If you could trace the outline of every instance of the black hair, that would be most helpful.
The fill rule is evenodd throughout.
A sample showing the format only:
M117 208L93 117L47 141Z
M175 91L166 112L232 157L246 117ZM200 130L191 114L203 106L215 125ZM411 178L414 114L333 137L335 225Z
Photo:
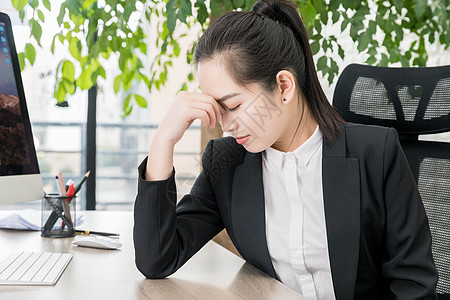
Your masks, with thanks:
M255 3L250 11L246 12L232 11L220 17L209 26L196 45L194 53L194 63L196 67L200 62L216 58L223 58L223 65L230 75L238 85L245 87L252 83L259 83L267 92L273 92L277 87L276 74L282 70L288 70L294 75L297 85L305 97L306 102L321 130L326 142L332 143L337 133L342 131L339 122L344 122L328 101L318 79L306 30L296 7L292 2L285 0L262 0Z

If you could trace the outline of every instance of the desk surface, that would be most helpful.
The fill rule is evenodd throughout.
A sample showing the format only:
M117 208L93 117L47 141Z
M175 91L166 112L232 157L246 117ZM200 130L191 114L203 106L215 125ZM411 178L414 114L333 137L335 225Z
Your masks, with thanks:
M101 250L72 246L73 238L53 239L40 237L40 232L29 232L0 229L0 261L14 251L43 251L73 253L73 259L55 286L0 286L1 299L65 299L185 299L306 299L300 295L215 243L209 242L177 272L166 279L154 280L145 279L135 266L132 236L133 221L132 212L84 212L84 223L81 229L89 229L119 233L123 245L120 250Z

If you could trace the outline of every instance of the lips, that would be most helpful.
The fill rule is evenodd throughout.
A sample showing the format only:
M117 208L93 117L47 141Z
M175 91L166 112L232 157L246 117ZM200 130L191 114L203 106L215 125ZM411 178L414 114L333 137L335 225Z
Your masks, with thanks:
M250 137L250 135L246 135L248 136L236 137L235 136L236 141L238 144L242 144L246 142Z

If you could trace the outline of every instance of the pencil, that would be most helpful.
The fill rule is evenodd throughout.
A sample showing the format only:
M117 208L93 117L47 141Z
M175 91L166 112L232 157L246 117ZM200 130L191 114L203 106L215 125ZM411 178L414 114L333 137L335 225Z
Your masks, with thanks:
M121 235L117 233L115 233L99 232L95 231L83 230L76 230L76 233L80 235L87 235L92 234L104 236L108 236L117 237Z
M80 183L75 187L75 191L74 194L77 194L81 188L85 181L86 181L90 174L90 171L88 171L84 176Z

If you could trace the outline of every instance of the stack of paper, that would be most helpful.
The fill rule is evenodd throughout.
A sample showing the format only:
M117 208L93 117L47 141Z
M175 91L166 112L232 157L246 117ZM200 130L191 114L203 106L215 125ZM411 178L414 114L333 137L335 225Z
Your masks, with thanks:
M0 209L0 228L12 229L23 230L41 230L41 210L25 209L26 210L14 211L9 210L1 211ZM81 225L83 222L83 214L77 214L74 226Z

